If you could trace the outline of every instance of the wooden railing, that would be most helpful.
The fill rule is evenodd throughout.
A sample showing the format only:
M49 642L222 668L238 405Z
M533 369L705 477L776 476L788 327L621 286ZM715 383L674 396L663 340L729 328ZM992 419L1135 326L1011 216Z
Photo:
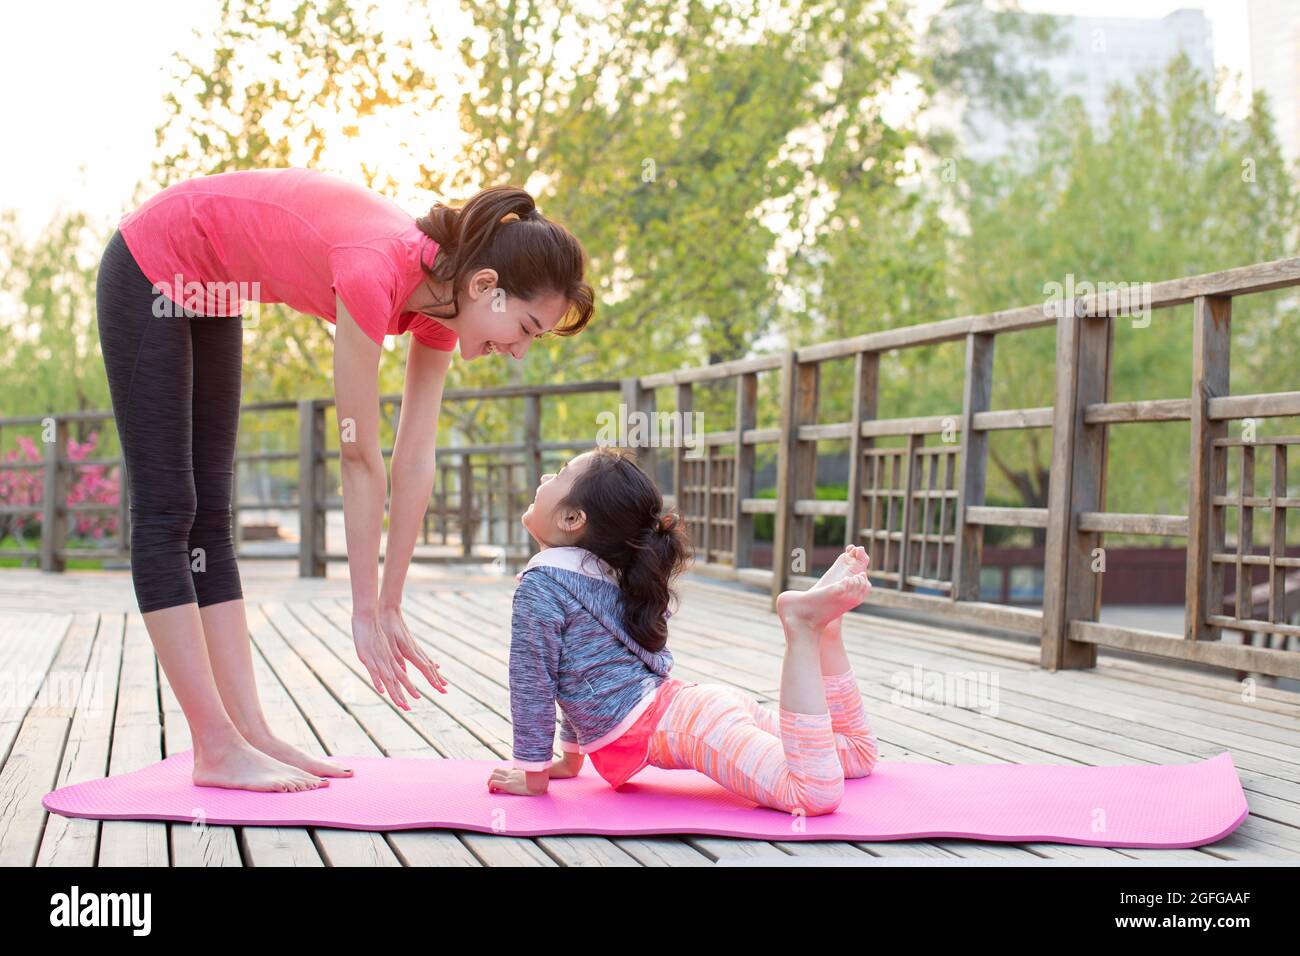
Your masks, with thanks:
M636 441L644 467L655 475L660 452L671 453L672 485L664 496L688 522L700 573L748 581L778 592L811 584L807 566L817 516L843 516L846 543L862 543L872 555L870 604L916 610L1039 636L1044 668L1094 667L1099 645L1261 674L1300 677L1300 652L1284 648L1300 627L1283 619L1287 574L1300 568L1300 559L1286 555L1286 511L1300 506L1287 489L1286 454L1300 437L1233 438L1227 426L1238 419L1300 415L1300 391L1230 396L1228 377L1233 298L1300 285L1300 258L1063 300L1053 312L1041 305L894 329L747 359L608 382L447 392L444 401L523 401L520 442L441 449L433 509L444 541L455 524L464 557L475 552L474 530L497 502L513 520L525 505L542 473L544 456L590 448L596 437L541 441L544 398L616 391L625 413L656 419L661 390L675 393L669 441ZM1099 623L1101 574L1091 569L1105 533L1187 537L1187 598L1183 636ZM1131 422L1191 422L1190 473L1187 515L1123 514L1104 510L1108 429ZM1114 318L1136 309L1160 310L1193 304L1192 388L1189 398L1110 402ZM239 463L298 459L301 575L322 575L327 561L347 559L324 548L325 512L342 506L325 466L339 454L326 448L328 398L244 406L245 415L297 408L298 451L239 456ZM880 419L877 404L882 363L891 352L959 341L966 343L962 404L945 415ZM979 579L985 526L1044 529L1044 599L1042 610L979 601ZM989 434L1000 430L1051 429L1051 478L1047 508L990 507L985 500ZM1055 401L1050 407L991 409L996 337L1055 324ZM0 420L0 428L53 419L60 437L45 447L44 507L41 567L58 571L75 551L64 548L66 465L59 460L69 422L111 418L110 412ZM734 411L725 428L692 435L687 427L699 388L734 382ZM848 442L849 479L844 501L816 498L818 444ZM818 422L824 369L837 362L851 363L850 418L834 423ZM752 567L755 517L773 515L775 559L770 569ZM760 379L775 377L780 398L778 423L759 428ZM775 497L761 497L755 486L758 449L775 449ZM1252 618L1250 569L1268 567L1268 618ZM1284 649L1221 642L1222 629L1282 636ZM1262 508L1270 513L1271 549L1267 555L1253 554L1252 515ZM1236 600L1225 614L1224 569L1236 568ZM1241 531L1230 551L1225 531L1228 509L1237 509ZM1270 468L1270 494L1255 494L1255 466ZM1238 489L1226 487L1228 457L1240 460ZM384 396L384 406L400 412L400 396ZM490 519L484 545L511 545L493 538ZM886 436L902 437L902 446L877 445Z

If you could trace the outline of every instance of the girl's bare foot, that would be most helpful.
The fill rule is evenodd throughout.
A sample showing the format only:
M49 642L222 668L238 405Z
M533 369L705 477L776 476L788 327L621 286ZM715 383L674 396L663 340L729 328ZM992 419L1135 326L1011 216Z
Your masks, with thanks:
M201 755L196 752L192 778L195 786L202 786L265 792L295 792L328 786L328 781L277 760L242 740L239 744L215 752L208 751Z
M863 601L870 587L865 573L855 573L843 577L834 583L804 591L785 591L778 596L776 604L777 613L789 633L807 628L819 634L826 626Z
M249 741L256 749L280 762L319 777L352 777L352 770L335 761L311 755L271 735L248 737Z
M851 574L860 573L865 573L869 565L869 557L862 547L855 545L847 545L831 566L812 588L816 589L831 585Z

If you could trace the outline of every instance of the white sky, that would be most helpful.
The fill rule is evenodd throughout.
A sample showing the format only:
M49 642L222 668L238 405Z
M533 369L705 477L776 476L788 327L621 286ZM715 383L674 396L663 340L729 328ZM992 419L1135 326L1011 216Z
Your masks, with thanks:
M0 127L5 133L0 159L0 208L17 208L26 231L34 231L62 209L82 209L107 224L128 208L136 183L146 176L155 151L154 129L165 119L162 96L175 52L193 45L192 29L209 29L217 20L217 0L126 0L112 4L96 0L42 0L34 3L6 4L0 21ZM1021 0L1024 10L1100 16L1159 17L1183 7L1202 8L1211 22L1216 66L1241 74L1249 90L1249 51L1246 0ZM432 0L450 7L435 23L461 19L457 0ZM936 0L915 0L920 7L936 6ZM394 0L378 0L386 7Z

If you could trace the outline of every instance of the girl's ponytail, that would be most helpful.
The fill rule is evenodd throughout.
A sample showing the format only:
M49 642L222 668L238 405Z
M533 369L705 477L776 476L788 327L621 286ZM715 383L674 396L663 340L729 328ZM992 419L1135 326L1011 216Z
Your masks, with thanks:
M623 595L624 625L630 636L649 651L658 651L666 645L668 634L666 621L670 614L669 604L673 594L670 588L671 581L684 565L690 554L690 547L681 521L675 512L657 516L654 525L630 542L632 554L620 578L620 587Z

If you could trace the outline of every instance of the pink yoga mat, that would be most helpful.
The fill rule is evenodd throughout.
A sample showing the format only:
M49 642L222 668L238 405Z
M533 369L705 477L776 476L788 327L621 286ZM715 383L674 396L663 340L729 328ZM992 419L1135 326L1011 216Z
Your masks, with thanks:
M444 828L523 836L559 834L631 835L689 833L788 841L825 839L867 841L944 837L1017 842L1053 842L1114 847L1191 847L1212 843L1235 830L1249 811L1229 752L1188 764L1099 766L1016 764L951 765L882 761L869 777L846 781L844 800L836 813L802 819L740 799L696 771L647 768L616 792L587 765L577 778L552 781L547 795L532 797L487 792L489 773L505 762L404 758L348 757L356 776L332 781L328 788L300 793L266 794L197 787L191 783L192 752L186 751L132 773L70 785L44 797L45 809L67 816L109 820L146 819L240 825L320 826L366 830Z

